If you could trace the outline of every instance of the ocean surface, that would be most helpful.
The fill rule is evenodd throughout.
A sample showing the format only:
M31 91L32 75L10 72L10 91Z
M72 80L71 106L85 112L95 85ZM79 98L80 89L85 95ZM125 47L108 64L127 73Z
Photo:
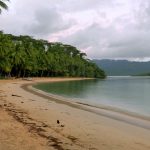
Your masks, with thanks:
M97 79L88 80L74 81L59 82L51 83L41 83L33 86L48 93L50 93L56 95L63 96L63 97L72 99L79 102L92 105L97 107L100 106L106 106L114 108L118 108L125 111L136 113L146 116L150 117L150 77L107 77L109 78L103 80Z

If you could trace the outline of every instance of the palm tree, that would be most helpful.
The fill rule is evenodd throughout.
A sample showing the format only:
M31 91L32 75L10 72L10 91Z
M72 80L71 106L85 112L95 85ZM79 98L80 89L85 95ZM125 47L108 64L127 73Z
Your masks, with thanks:
M8 7L7 4L3 1L10 1L8 0L0 0L0 14L2 11L2 9L6 9L7 11Z

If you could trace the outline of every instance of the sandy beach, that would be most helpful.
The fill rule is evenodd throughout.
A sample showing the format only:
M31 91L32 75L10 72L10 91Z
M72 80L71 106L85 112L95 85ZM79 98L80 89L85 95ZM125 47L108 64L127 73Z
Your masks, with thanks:
M31 85L40 82L54 82L70 80L80 80L83 78L33 78L32 81L22 80L23 79L5 80L0 80L0 150L46 150L54 150L52 149L61 150L150 150L150 122L149 118L139 118L135 116L117 112L113 112L109 110L105 109L94 108L87 105L80 104L72 101L64 100L60 100L59 98L50 96L45 93L35 89L33 89Z

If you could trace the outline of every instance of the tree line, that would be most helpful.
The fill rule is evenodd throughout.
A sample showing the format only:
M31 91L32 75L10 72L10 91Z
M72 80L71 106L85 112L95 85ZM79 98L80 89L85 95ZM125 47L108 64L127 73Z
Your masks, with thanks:
M76 47L56 42L54 43L49 42L45 40L38 40L33 38L29 36L15 36L11 34L4 34L1 30L0 33L0 76L21 77L54 77L58 76L77 77L88 77L101 78L105 78L105 74L104 71L100 69L97 65L90 60L86 58L86 54L79 51Z

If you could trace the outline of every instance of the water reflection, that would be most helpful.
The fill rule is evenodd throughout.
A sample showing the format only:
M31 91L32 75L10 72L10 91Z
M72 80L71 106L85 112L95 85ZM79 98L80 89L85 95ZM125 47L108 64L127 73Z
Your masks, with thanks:
M36 88L38 88L48 92L66 97L76 98L81 100L86 103L92 103L96 105L102 104L107 105L113 106L121 108L126 108L131 111L144 113L149 114L150 114L150 108L149 110L150 102L150 93L149 95L150 87L150 78L134 77L109 77L108 79L104 80L93 79L93 80L72 81L62 82L50 83L44 84L46 83L36 85Z

